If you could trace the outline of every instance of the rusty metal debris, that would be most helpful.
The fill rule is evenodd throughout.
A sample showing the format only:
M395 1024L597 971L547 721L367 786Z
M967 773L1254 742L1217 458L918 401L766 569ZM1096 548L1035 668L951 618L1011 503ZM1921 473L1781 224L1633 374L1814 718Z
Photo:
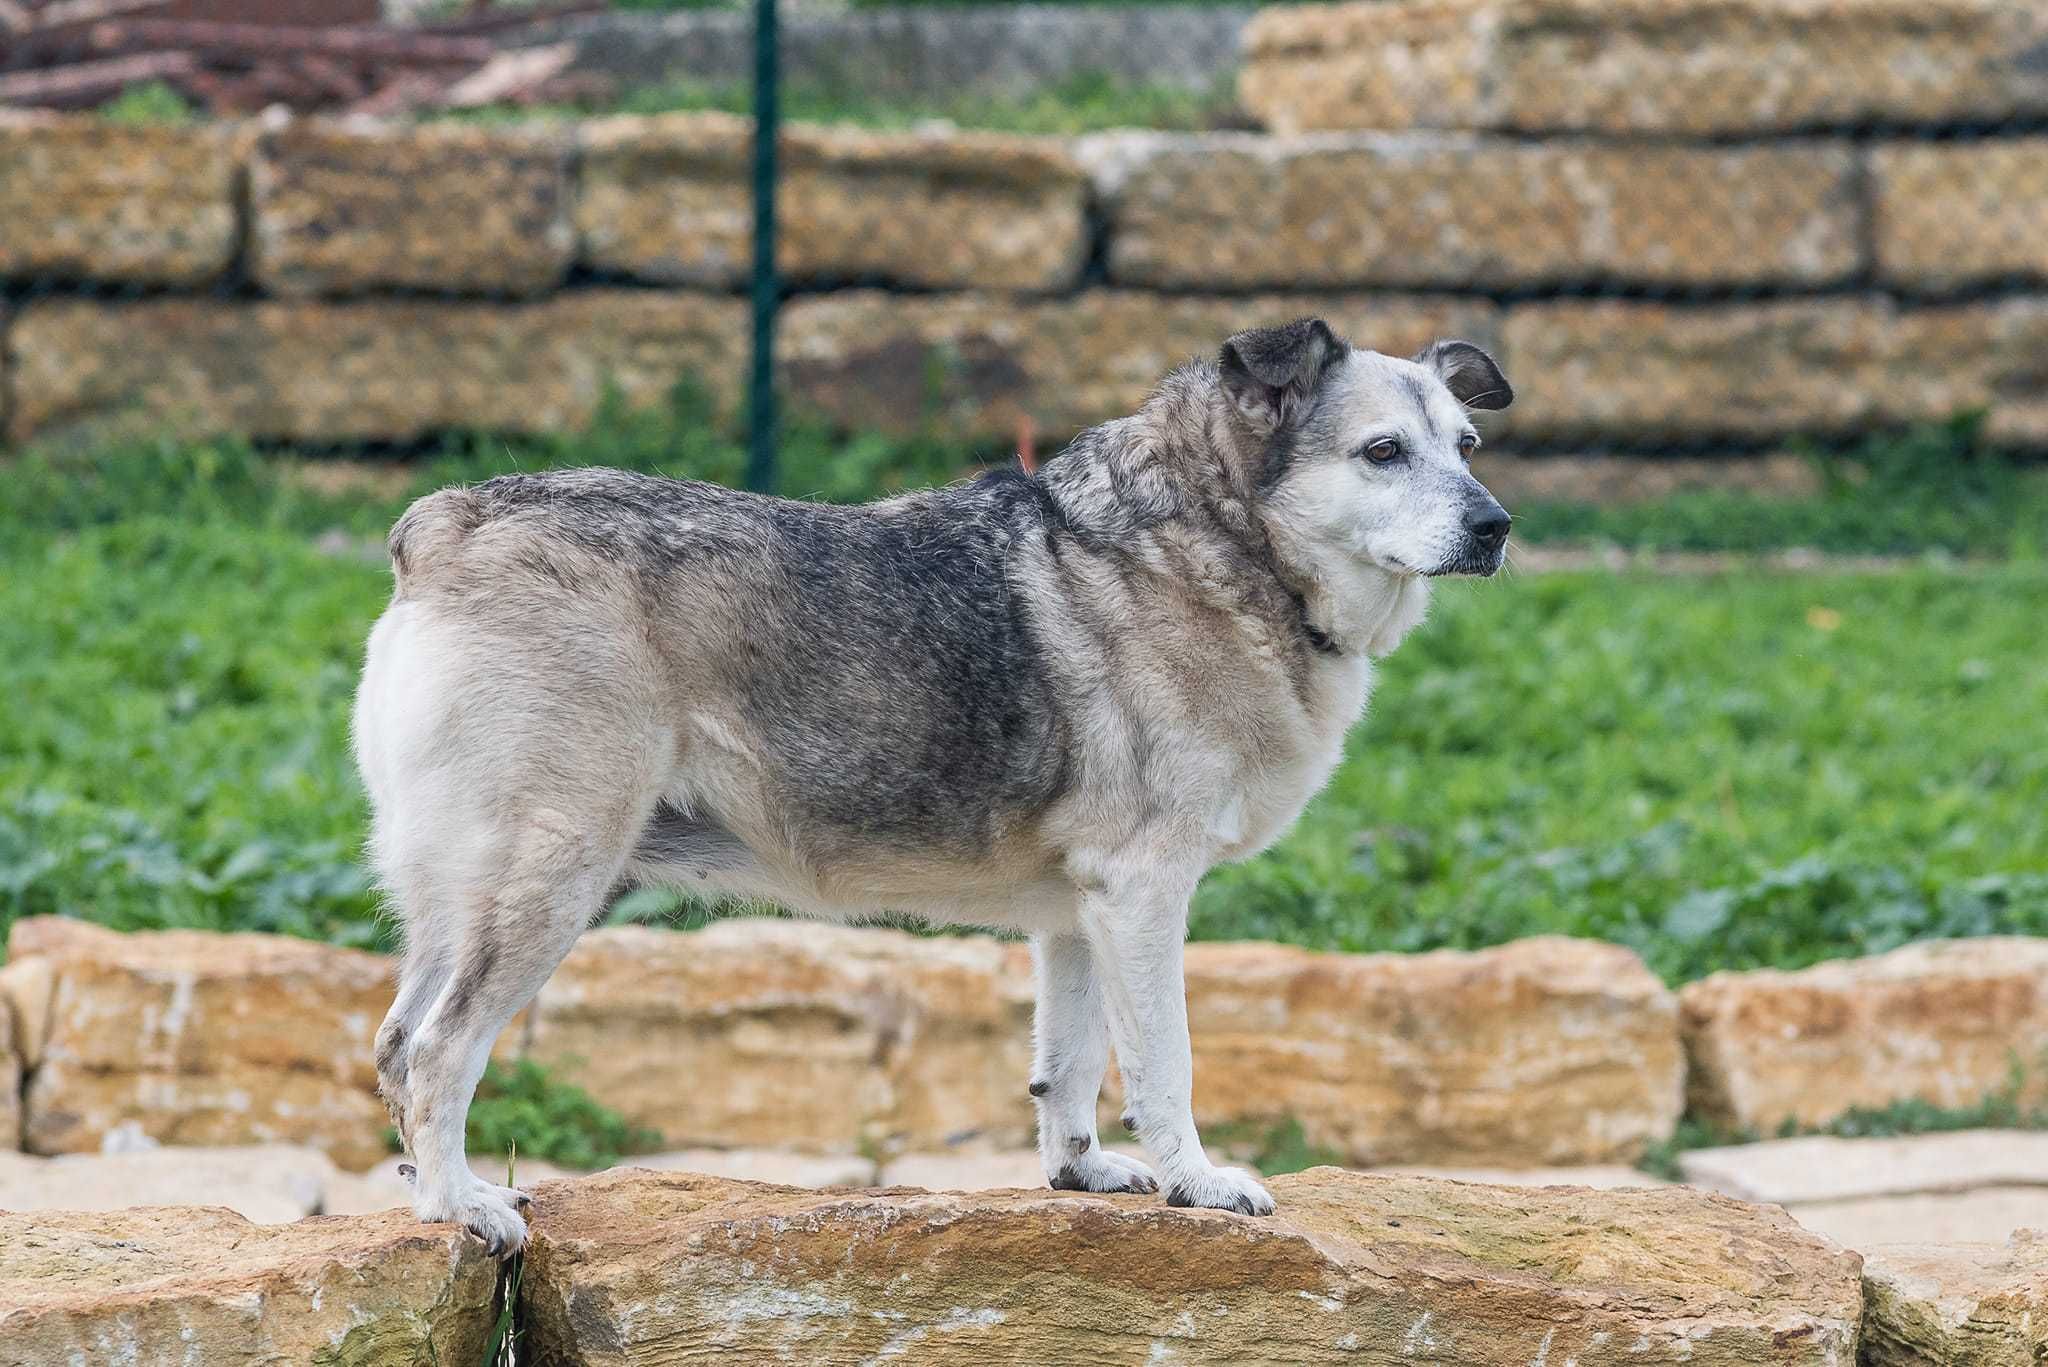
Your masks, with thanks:
M162 83L213 114L242 114L278 104L297 110L397 114L418 110L602 98L588 77L569 73L574 51L565 45L514 46L506 42L565 17L605 9L609 0L566 0L519 9L473 0L463 12L409 27L383 21L377 0L0 0L0 105L49 108L91 108L141 84Z

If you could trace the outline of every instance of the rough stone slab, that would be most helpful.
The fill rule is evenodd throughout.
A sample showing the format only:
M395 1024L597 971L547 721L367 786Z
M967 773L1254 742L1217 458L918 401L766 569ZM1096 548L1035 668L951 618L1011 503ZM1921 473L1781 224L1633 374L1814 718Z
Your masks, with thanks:
M1075 283L1087 254L1086 179L1059 139L954 131L884 133L850 128L791 125L781 140L777 212L779 268L786 279L879 281L923 287L1052 291ZM720 287L743 283L751 261L751 119L713 113L599 120L582 128L581 185L576 216L585 266L657 282Z
M1107 222L1109 276L1118 284L1186 289L1396 287L1495 289L1603 283L1698 286L1815 285L1847 278L1862 265L1858 158L1847 142L1799 141L1737 147L1647 146L1573 140L1530 141L1443 133L1331 134L1286 139L1254 134L1121 133L1082 140L1079 155L1092 169Z
M1462 1166L1578 1164L1627 1160L1671 1133L1679 1113L1683 1078L1675 999L1630 950L1597 941L1540 936L1477 952L1346 955L1259 943L1190 945L1186 973L1194 1050L1196 1113L1205 1125L1298 1120L1308 1141L1363 1166L1407 1162Z
M872 1159L857 1155L815 1155L772 1149L688 1149L655 1154L637 1154L624 1159L618 1166L670 1172L687 1172L716 1177L815 1189L872 1186L876 1181L876 1164Z
M232 125L205 123L188 126L119 124L94 115L72 116L0 110L0 277L36 282L85 280L190 286L221 278L233 261L239 232L236 199L245 135Z
M1382 1174L1508 1187L1581 1187L1596 1190L1616 1190L1671 1185L1639 1170L1619 1164L1534 1168L1458 1168L1407 1166L1379 1169Z
M1963 1193L1910 1195L1795 1204L1785 1208L1804 1227L1857 1251L1900 1242L1959 1243L2001 1243L2023 1228L2048 1229L2048 1188L2032 1187L1986 1187Z
M574 258L575 232L570 218L569 137L535 128L488 128L456 123L402 124L290 120L264 130L256 143L250 178L253 221L250 247L252 276L265 291L284 296L333 295L385 290L414 290L457 294L532 295L559 284Z
M0 1211L105 1211L147 1206L207 1205L224 1207L257 1224L287 1223L322 1210L329 1185L336 1175L333 1162L317 1149L286 1145L157 1148L109 1154L76 1154L54 1157L0 1154Z
M1988 937L1915 944L1875 957L1829 961L1801 971L1720 972L1681 989L1681 1024L1691 1065L1687 1086L1692 1109L1715 1123L1771 1134L1787 1123L1818 1127L1854 1107L1881 1107L1910 1097L1948 1108L1970 1106L2009 1084L2014 1059L2028 1065L2048 1054L2048 938ZM2048 1071L2027 1067L2021 1105L2048 1101Z
M174 931L124 935L78 921L41 916L16 922L9 938L9 960L48 959L54 978L47 1036L25 1092L25 1148L43 1154L99 1151L110 1137L132 1132L171 1144L292 1143L318 1147L343 1166L366 1167L385 1154L380 1135L388 1122L376 1096L370 1041L393 993L390 964L380 956L281 936Z
M799 1148L848 1154L864 1146L935 1146L960 1133L983 1132L1021 1144L1033 1124L1029 1096L1031 986L1027 950L983 937L926 938L893 931L756 919L723 921L689 934L626 926L587 934L542 991L533 1012L528 1052L631 1120L684 1145Z
M224 433L307 442L404 441L448 430L563 431L588 423L612 385L632 405L657 403L679 379L695 376L715 394L736 394L745 346L744 304L740 300L678 292L581 290L530 303L395 299L340 302L155 299L122 304L75 300L38 302L23 310L13 325L13 435Z
M1153 294L1126 290L1092 290L1066 299L1025 301L975 293L913 297L861 290L798 298L785 309L778 327L783 373L792 404L858 430L933 430L1010 438L1026 416L1049 439L1134 412L1167 371L1193 357L1213 357L1226 338L1240 329L1318 313L1357 344L1405 356L1441 337L1461 337L1489 346L1497 312L1486 302L1425 296L1300 294L1239 297Z
M2048 112L2048 71L2038 45L2048 40L2048 13L2014 0L1728 0L1404 0L1263 9L1248 28L1239 100L1267 127L1284 134L1316 129L1428 127L1708 134L1775 132L1822 127L1979 125Z
M476 1239L450 1226L422 1226L405 1213L341 1220L315 1218L287 1225L257 1226L225 1209L176 1207L114 1212L0 1214L0 1367L41 1367L61 1363L329 1363L360 1367L416 1367L420 1363L471 1364L481 1362L491 1326L497 1269Z
M2040 1186L2048 1196L2048 1132L1979 1130L1900 1137L1847 1139L1816 1136L1687 1151L1678 1157L1685 1181L1741 1199L1786 1204L1923 1193L1957 1192L1988 1186Z
M2048 276L2048 137L2005 140L1882 144L1873 150L1870 177L1874 208L1876 268L1883 281L1909 289L1947 290L1983 282L2020 278L2039 282Z
M1033 1123L1027 1092L1032 984L1025 949L979 937L931 938L764 920L723 922L687 935L630 927L589 934L538 998L526 1050L629 1118L682 1143L834 1150L942 1150L971 1135L987 1146L1028 1145ZM1627 950L1590 941L1538 939L1476 953L1348 956L1259 944L1189 946L1187 977L1198 1121L1207 1126L1299 1121L1309 1141L1358 1162L1569 1163L1626 1159L1672 1131L1682 1094L1675 1000ZM1116 1124L1118 1091L1113 1078L1102 1110L1106 1126ZM681 1085L691 1077L718 1077L717 1089Z
M1170 1358L1271 1364L1428 1361L1485 1367L1542 1363L1845 1366L1852 1356L1861 1301L1860 1260L1800 1230L1782 1213L1680 1188L1610 1193L1495 1188L1317 1170L1273 1179L1279 1214L1265 1219L1166 1207L1155 1198L1036 1193L834 1195L625 1171L540 1188L525 1274L530 1346L537 1364L643 1364L707 1357L857 1362L907 1354L920 1361L1142 1363Z
M1614 300L1527 303L1510 308L1502 326L1502 360L1518 391L1506 425L1518 440L1649 442L1672 439L1757 439L1802 432L1853 435L1881 425L1943 420L1968 411L1989 410L1988 431L1994 440L2029 446L2048 445L2048 296L2026 294L1995 302L1904 308L1871 296L1748 303L1673 304Z
M1859 1361L1867 1367L1919 1367L1932 1362L1958 1367L2033 1367L2048 1359L2048 1232L2016 1236L2007 1246L1892 1245L1870 1250L1864 1264L1865 1309Z
M951 1151L902 1154L882 1164L875 1184L888 1187L908 1187L939 1191L968 1191L1010 1189L1038 1190L1047 1187L1041 1159L1035 1148L992 1151ZM1104 1148L1146 1162L1150 1161L1141 1146L1133 1144L1111 1144ZM1234 1157L1230 1161L1241 1168L1250 1166Z

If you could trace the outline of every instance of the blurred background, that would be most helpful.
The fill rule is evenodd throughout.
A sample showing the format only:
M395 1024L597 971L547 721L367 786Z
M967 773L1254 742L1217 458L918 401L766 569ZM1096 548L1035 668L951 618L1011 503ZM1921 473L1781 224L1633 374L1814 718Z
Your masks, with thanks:
M1241 328L1316 311L1359 344L1401 354L1458 335L1498 355L1520 398L1487 423L1477 469L1517 516L1510 574L1442 588L1431 624L1390 660L1348 765L1287 840L1203 885L1193 933L1356 950L1476 947L1550 931L1622 942L1673 985L1725 968L1790 967L1939 936L2048 932L2048 572L2048 10L2029 0L1411 0L1308 6L785 3L772 36L755 8L593 0L523 6L351 0L0 0L0 841L0 921L53 912L119 926L260 929L375 948L389 941L355 857L365 814L345 735L360 645L388 590L380 536L410 496L448 481L598 462L853 501L1055 453L1078 428L1131 411L1163 371ZM751 113L764 68L782 120L766 159ZM634 894L616 920L695 919L665 895Z

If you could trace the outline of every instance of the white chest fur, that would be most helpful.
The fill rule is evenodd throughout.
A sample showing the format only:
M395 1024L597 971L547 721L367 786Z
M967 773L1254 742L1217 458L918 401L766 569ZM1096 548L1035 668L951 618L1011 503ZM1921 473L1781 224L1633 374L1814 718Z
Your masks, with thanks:
M1346 735L1365 707L1373 673L1371 660L1361 652L1318 661L1308 698L1286 733L1244 768L1239 787L1226 800L1211 828L1225 861L1243 859L1265 848L1288 829L1315 794L1325 785L1343 757Z

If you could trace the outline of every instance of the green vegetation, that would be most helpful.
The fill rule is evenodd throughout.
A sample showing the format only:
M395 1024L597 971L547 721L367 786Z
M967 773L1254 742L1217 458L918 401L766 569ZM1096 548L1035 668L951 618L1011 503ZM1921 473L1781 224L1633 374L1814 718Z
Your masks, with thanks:
M624 1154L647 1151L659 1145L660 1135L633 1127L616 1113L529 1059L510 1064L489 1063L468 1116L467 1152L478 1154L507 1153L510 1172L514 1153L576 1169L594 1170L614 1166Z
M1210 876L1197 896L1197 935L1278 939L1348 949L1474 947L1545 931L1606 938L1635 947L1664 978L1683 981L1720 968L1800 964L1936 936L2048 930L2048 760L2031 719L2048 707L2048 673L2038 648L2038 601L2048 582L2036 567L2005 567L1962 576L1930 568L1879 576L1624 578L1572 575L1442 586L1433 621L1384 663L1371 714L1352 739L1352 760L1277 850Z
M118 96L98 107L99 116L114 122L126 124L182 124L192 122L200 117L200 111L173 87L161 80L126 87Z
M1889 549L1986 549L2015 559L1960 567L1930 561L1883 574L1551 575L1441 584L1432 621L1388 661L1350 763L1275 851L1211 875L1194 906L1194 934L1364 950L1480 946L1542 931L1597 936L1633 946L1674 982L1726 967L1800 964L1937 935L2048 931L2048 662L2040 650L2042 475L1991 462L1960 429L1917 437L1913 462L1876 448L1831 460L1842 476L1797 516L1763 499L1726 504L1718 545L1764 545L1773 526L1864 525ZM381 948L389 936L356 858L366 813L347 747L348 711L363 639L389 588L374 540L414 492L507 469L594 462L736 480L744 452L697 400L681 392L668 412L607 415L575 438L449 441L368 483L314 482L324 465L222 442L16 459L0 515L0 793L0 932L17 915L64 912L115 925L262 929ZM845 440L796 429L784 446L787 491L844 500L953 477L977 454L936 441ZM1598 516L1606 535L1666 545L1676 500ZM1518 508L1518 536L1581 535L1594 516ZM1885 508L1970 507L1967 524L1892 519ZM661 919L671 904L645 895L618 909L630 919Z
M1309 1141L1299 1120L1289 1117L1265 1124L1247 1122L1210 1126L1204 1130L1205 1142L1212 1152L1226 1154L1250 1164L1257 1173L1267 1177L1302 1171L1317 1166L1352 1166L1342 1154L1314 1145Z
M1197 130L1245 126L1229 82L1208 89L1124 82L1100 73L1082 74L1023 96L964 95L942 100L908 100L861 90L795 85L781 93L782 116L790 121L849 124L880 129L902 129L938 120L969 128L1026 133L1070 135L1116 128ZM710 110L744 114L752 112L752 87L744 83L709 83L683 80L627 89L598 103L533 106L501 106L446 112L442 117L491 122L617 114L650 114Z

